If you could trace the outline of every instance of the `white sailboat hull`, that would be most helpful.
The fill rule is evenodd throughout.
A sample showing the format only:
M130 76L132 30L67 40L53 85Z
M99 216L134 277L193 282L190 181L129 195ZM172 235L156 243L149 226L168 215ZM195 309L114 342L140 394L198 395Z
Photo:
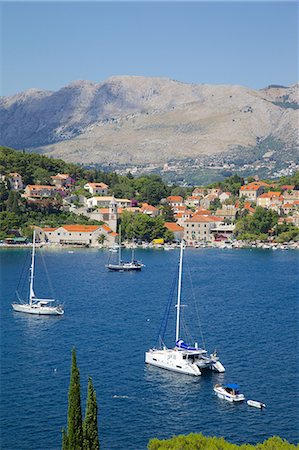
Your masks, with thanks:
M160 350L156 349L152 349L145 353L145 363L164 369L188 375L195 376L201 376L201 371L195 363L190 363L184 360L177 350L170 349L166 349Z
M57 306L58 307L50 306L45 306L37 304L30 305L28 304L22 304L14 303L13 302L12 307L14 311L19 312L30 314L41 315L63 315L64 313L63 309L61 307Z

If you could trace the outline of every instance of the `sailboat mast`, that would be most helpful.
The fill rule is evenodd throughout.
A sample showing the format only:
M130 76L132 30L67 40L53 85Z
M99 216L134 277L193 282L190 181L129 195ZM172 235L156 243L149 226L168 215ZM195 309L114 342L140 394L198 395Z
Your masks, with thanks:
M121 224L119 227L119 262L118 260L120 266L121 260Z
M181 294L182 274L183 253L184 240L183 242L183 240L181 241L180 252L179 272L178 287L178 296L177 303L176 308L177 306L176 325L176 336L175 341L177 342L179 338L180 324L180 312Z
M30 285L29 304L32 305L32 300L34 296L33 284L34 280L34 273L35 255L35 230L34 228L33 235L33 243L32 256L30 272Z

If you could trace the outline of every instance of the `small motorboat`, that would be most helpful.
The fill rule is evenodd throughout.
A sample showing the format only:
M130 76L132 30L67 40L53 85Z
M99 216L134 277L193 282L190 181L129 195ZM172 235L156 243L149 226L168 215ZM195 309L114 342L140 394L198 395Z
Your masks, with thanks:
M224 399L230 402L238 402L243 401L245 400L245 396L239 391L240 387L239 385L231 383L231 384L222 385L218 384L217 383L214 387L214 391L217 396L222 399Z
M253 407L261 409L265 408L267 406L263 403L258 401L250 400L248 400L247 403L247 405Z

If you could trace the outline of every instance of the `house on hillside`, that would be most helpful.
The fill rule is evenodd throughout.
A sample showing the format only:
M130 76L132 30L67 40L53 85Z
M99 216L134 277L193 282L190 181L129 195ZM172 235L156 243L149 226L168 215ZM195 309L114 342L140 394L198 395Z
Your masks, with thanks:
M76 182L75 181L69 174L62 174L58 173L57 175L51 176L52 183L58 188L69 187Z
M258 196L256 202L258 207L259 206L260 206L264 208L269 208L271 204L272 205L281 206L282 204L283 198L280 192L281 191L269 191L269 192L261 194L262 195Z
M88 191L89 191L90 194L94 195L98 195L107 196L109 187L108 185L102 182L98 183L93 182L89 182L84 185L84 189Z
M159 209L154 206L150 205L146 203L143 203L141 207L140 206L140 211L142 214L146 214L151 217L157 217L159 214Z
M15 172L14 172L7 174L7 179L10 185L10 189L18 191L19 190L23 190L24 188L22 177L19 173Z
M179 196L168 196L167 199L168 204L169 204L174 211L175 211L176 207L185 205L184 204L184 202L183 197Z
M185 201L185 205L188 207L198 207L200 204L200 197L196 196L188 196Z
M265 189L264 183L255 182L245 185L241 186L240 190L239 191L239 196L240 198L244 197L249 200L248 201L252 202L256 202L258 197L262 194L264 193Z
M51 198L55 197L56 194L61 194L59 195L64 196L66 195L64 189L49 185L27 185L25 189L25 194L24 192L23 197L30 199Z
M108 208L111 202L115 202L116 203L118 208L126 208L131 206L131 200L127 199L122 199L116 198L112 196L95 196L86 200L87 207L91 209L92 208L97 207L101 207Z

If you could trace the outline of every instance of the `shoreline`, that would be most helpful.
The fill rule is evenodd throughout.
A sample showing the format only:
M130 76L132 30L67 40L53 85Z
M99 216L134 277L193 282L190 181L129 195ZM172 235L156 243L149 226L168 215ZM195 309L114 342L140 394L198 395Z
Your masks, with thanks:
M186 245L187 248L192 249L252 249L275 250L299 250L299 242L285 243L247 243L239 241L229 243L203 243L190 246ZM50 249L82 249L86 250L91 249L110 251L110 247L100 246L71 245L59 244L53 244L41 243L36 245L37 248ZM156 250L171 251L179 248L179 245L161 244L156 245L150 244L142 244L134 246L131 244L122 244L122 248L127 249L131 249ZM0 244L0 249L21 249L32 248L32 242L27 244Z

